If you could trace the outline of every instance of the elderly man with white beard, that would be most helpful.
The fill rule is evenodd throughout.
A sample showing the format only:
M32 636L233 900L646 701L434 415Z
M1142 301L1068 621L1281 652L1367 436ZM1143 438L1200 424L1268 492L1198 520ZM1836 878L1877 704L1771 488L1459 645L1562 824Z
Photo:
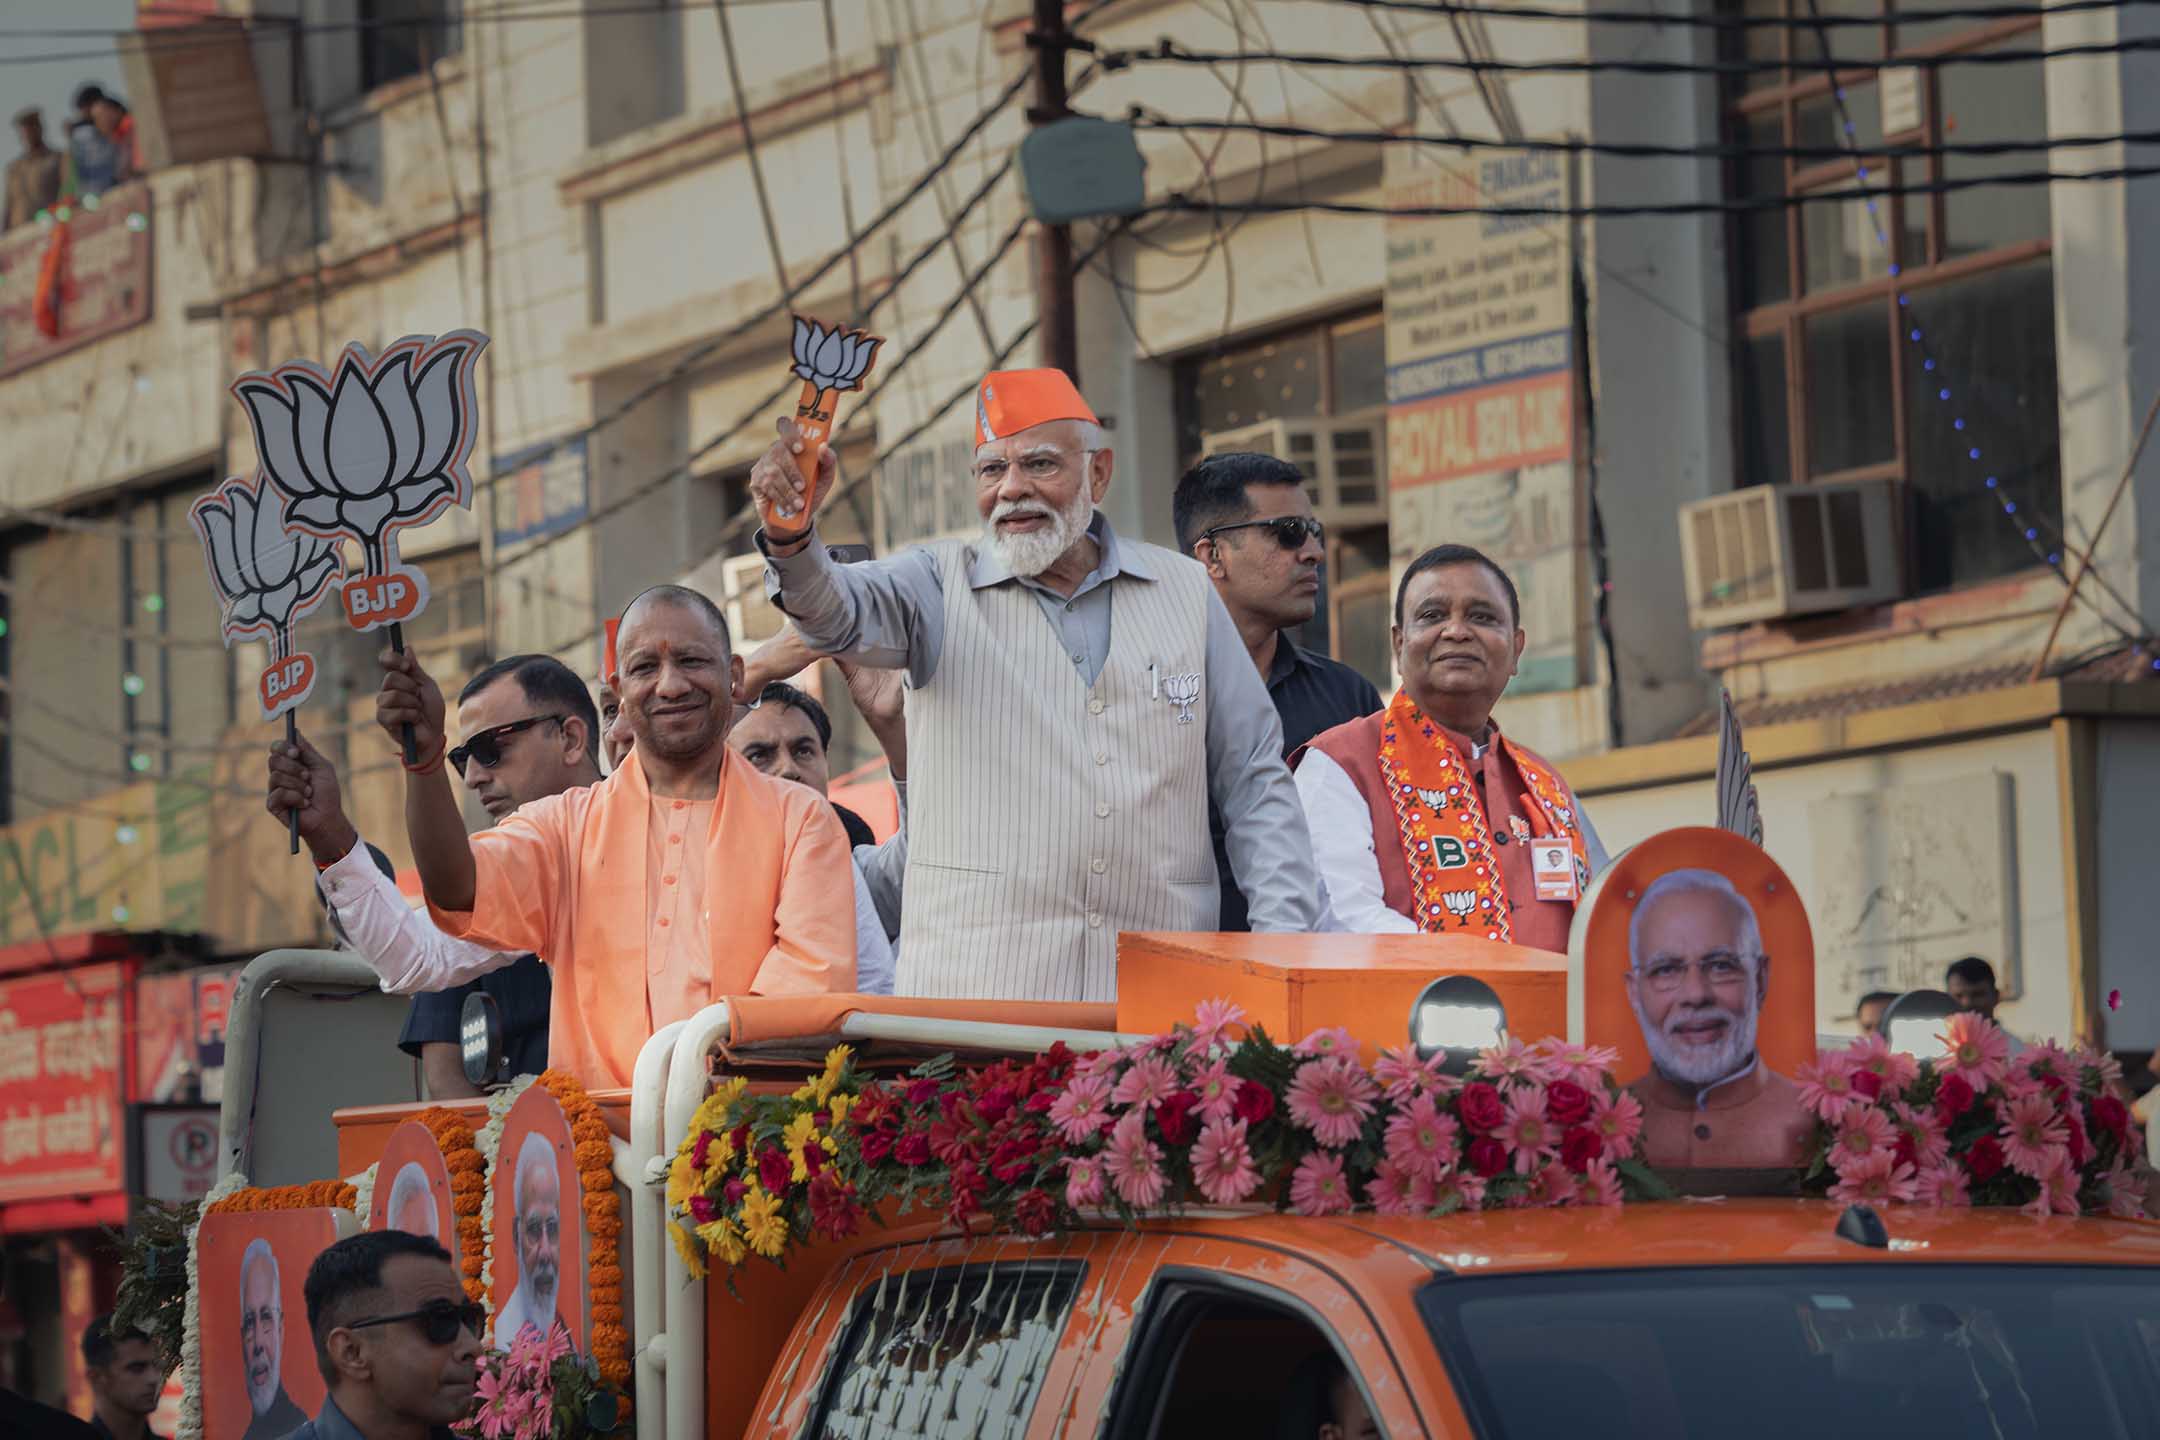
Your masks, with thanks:
M871 667L906 670L910 800L896 994L1101 1003L1116 998L1116 938L1121 930L1214 931L1220 914L1208 802L1224 816L1231 871L1248 898L1253 931L1310 932L1323 912L1305 819L1283 760L1280 721L1238 632L1202 567L1194 559L1117 535L1097 507L1110 485L1114 457L1095 415L1062 370L992 372L977 390L974 473L981 537L930 543L875 562L835 566L814 532L816 500L832 492L838 464L829 448L806 454L790 420L751 474L751 493L775 520L757 539L769 558L768 591L814 650ZM818 481L806 503L805 470Z
M1758 1021L1767 989L1769 964L1753 908L1724 875L1703 868L1670 871L1648 886L1632 915L1627 991L1652 1058L1652 1069L1627 1088L1644 1105L1643 1151L1646 1162L1657 1167L1720 1169L1782 1167L1799 1163L1812 1127L1795 1082L1766 1068L1756 1052Z
M544 1134L528 1132L517 1154L513 1183L514 1239L517 1261L517 1284L495 1318L495 1343L505 1348L528 1326L550 1334L558 1317L562 1221L561 1184L554 1147Z

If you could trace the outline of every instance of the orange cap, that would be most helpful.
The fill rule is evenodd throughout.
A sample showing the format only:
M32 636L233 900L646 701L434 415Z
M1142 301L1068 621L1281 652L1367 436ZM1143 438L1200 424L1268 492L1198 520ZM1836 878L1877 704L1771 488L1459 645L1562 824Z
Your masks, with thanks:
M604 621L604 647L601 680L605 685L617 686L617 633L620 622L618 618Z
M1065 371L1053 368L993 372L986 376L978 389L975 433L977 446L1044 423L1062 420L1100 422Z

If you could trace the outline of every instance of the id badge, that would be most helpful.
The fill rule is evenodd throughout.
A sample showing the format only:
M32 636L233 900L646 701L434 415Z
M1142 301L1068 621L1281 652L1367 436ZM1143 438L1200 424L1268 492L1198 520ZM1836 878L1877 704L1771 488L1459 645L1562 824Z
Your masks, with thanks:
M1578 899L1577 876L1572 847L1565 837L1539 836L1530 842L1536 893L1538 900L1572 903Z

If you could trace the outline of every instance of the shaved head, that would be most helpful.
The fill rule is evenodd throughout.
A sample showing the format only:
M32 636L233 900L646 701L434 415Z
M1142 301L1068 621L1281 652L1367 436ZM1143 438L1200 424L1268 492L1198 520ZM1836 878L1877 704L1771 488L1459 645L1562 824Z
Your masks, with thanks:
M622 711L643 766L700 763L720 749L733 718L733 686L740 681L743 660L733 655L726 617L710 598L686 586L659 585L640 593L624 611L617 633L618 687Z
M723 646L732 649L732 638L724 611L709 597L692 588L674 584L662 584L647 588L634 597L624 609L618 628L618 649L621 645L620 632L629 628L634 613L653 605L666 604L686 609L705 619L717 634Z

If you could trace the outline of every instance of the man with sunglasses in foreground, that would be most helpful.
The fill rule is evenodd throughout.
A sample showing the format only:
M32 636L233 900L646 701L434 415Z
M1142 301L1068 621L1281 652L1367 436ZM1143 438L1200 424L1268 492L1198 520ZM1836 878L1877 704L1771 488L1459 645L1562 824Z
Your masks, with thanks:
M1288 461L1266 454L1227 451L1204 458L1180 479L1173 498L1173 518L1181 551L1201 561L1266 686L1281 723L1286 756L1321 732L1381 710L1383 704L1373 683L1350 667L1297 646L1286 632L1311 621L1316 613L1326 559L1324 528L1313 512L1302 472ZM1251 929L1245 898L1231 871L1220 811L1210 805L1210 824L1222 894L1220 930L1239 933Z
M1211 800L1226 818L1228 854L1258 931L1310 932L1322 914L1310 843L1282 755L1280 726L1234 625L1196 562L1116 534L1098 506L1111 484L1114 458L1097 417L1062 370L994 371L977 388L973 476L983 533L857 564L835 565L815 533L815 499L832 494L839 466L830 447L806 446L789 419L750 477L752 496L777 522L756 537L769 560L767 588L814 650L871 667L906 670L911 797L896 994L1101 1003L1116 998L1116 939L1121 930L1207 931L1217 923L1221 902L1206 820Z
M466 1417L474 1405L485 1313L467 1294L446 1250L434 1240L393 1229L353 1235L320 1252L310 1267L303 1290L318 1365L329 1394L315 1418L290 1433L289 1440L451 1440L450 1425Z
M281 819L298 803L301 835L320 869L319 886L334 926L348 945L378 971L390 993L416 993L399 1047L420 1057L430 1096L439 1099L479 1095L464 1073L459 1038L463 1002L475 989L492 995L503 1014L513 1074L538 1074L547 1067L551 980L539 959L524 951L503 952L451 938L411 907L342 810L335 767L302 736L295 747L281 741L271 747L268 811ZM474 674L459 695L459 725L468 739L448 753L449 765L497 823L532 801L598 781L597 712L582 679L549 655L526 654L499 661ZM430 991L452 972L461 983Z

